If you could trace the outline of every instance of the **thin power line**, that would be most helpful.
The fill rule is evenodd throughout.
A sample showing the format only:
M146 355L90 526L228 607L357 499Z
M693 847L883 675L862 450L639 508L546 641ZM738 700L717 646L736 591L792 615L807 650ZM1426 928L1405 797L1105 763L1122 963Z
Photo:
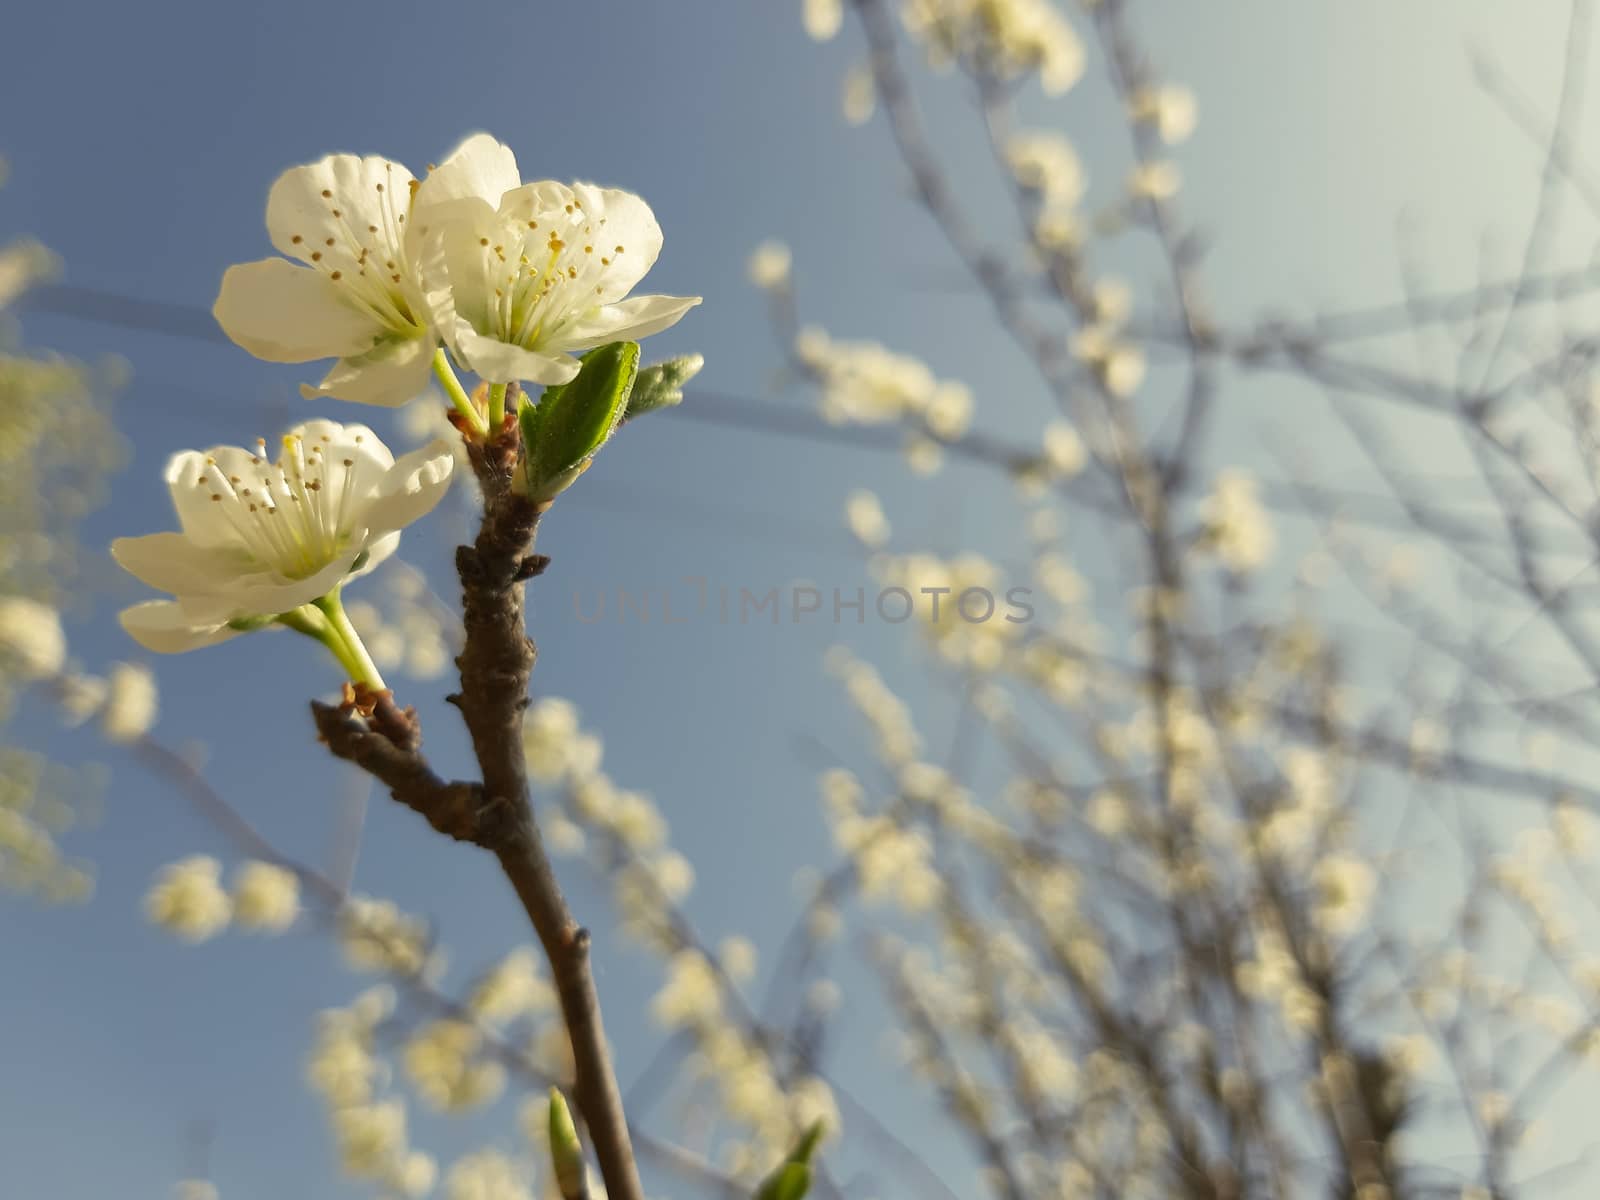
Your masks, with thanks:
M879 452L901 450L905 444L905 431L894 427L835 426L808 409L746 397L691 388L690 401L666 411L667 417L735 430ZM26 310L217 345L232 345L208 311L192 305L151 300L101 289L48 283L31 288L18 303ZM965 455L1009 471L1029 456L1016 448L970 433L962 446ZM1331 503L1364 505L1364 518L1380 525L1411 520L1404 512L1379 511L1381 498L1327 489L1322 495ZM1292 484L1286 487L1267 482L1268 499L1296 508L1303 502ZM821 529L794 535L793 541L816 547L830 540ZM754 522L763 520L755 514L747 514Z
M854 554L856 548L834 528L753 512L737 512L632 488L613 488L587 488L576 502L582 507L631 515L665 515L664 508L701 526L720 527L723 532L802 550ZM32 311L132 330L227 346L233 345L209 313L195 306L151 300L97 289L54 284L31 289L24 297L24 306ZM860 430L867 437L857 437L851 430L830 426L805 410L696 390L692 402L667 411L678 416L733 429L878 449L892 449L901 443L891 430Z
M29 290L19 302L23 310L219 345L233 345L208 312L194 305L152 300L95 288L61 284L44 284ZM890 429L848 428L829 425L811 412L785 405L693 389L694 402L671 409L671 416L745 431L804 438L815 442L877 450L893 450L903 445L903 436Z
M224 345L231 344L209 312L194 306L146 299L90 288L65 284L44 284L31 289L22 297L20 308L146 332L152 332Z

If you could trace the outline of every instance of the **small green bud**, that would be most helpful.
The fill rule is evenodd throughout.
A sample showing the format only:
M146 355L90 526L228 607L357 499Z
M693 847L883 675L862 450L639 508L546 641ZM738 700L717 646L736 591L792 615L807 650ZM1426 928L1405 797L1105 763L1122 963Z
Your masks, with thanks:
M622 420L626 422L649 412L679 404L683 398L682 387L704 367L704 357L699 354L691 354L641 368Z
M236 618L227 622L228 628L241 632L253 632L264 628L278 621L279 617L268 615L260 615Z
M581 1144L570 1111L560 1090L552 1087L550 1091L548 1130L553 1171L562 1200L587 1200L587 1172Z
M764 1181L756 1195L755 1200L803 1200L809 1190L811 1179L811 1170L808 1164L786 1162Z
M800 1141L790 1155L788 1161L803 1164L809 1163L825 1132L824 1122L819 1119L811 1124L804 1133Z
M819 1119L809 1127L784 1162L761 1183L754 1200L803 1200L809 1190L811 1179L810 1161L824 1133L824 1125Z
M619 424L638 375L638 343L616 342L592 350L583 357L580 372L570 383L548 387L537 403L519 405L518 417L524 448L519 490L536 504L547 505L582 473Z

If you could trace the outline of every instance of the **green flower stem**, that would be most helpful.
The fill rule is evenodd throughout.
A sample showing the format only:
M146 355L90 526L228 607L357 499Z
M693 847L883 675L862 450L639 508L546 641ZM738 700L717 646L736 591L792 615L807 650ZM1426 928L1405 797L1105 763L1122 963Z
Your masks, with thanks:
M504 423L508 385L504 383L495 383L490 385L489 398L488 426L491 431L498 431Z
M276 623L316 640L326 647L352 681L360 675L360 665L351 654L349 648L333 627L328 618L321 609L311 604L306 604L297 609L277 615Z
M333 633L343 645L347 655L351 681L366 685L374 690L383 690L386 686L379 671L342 605L341 589L336 589L313 603L327 619Z
M449 362L444 350L440 348L435 352L432 362L433 372L455 408L467 422L474 433L481 437L487 434L489 427L459 380ZM504 388L502 387L502 410Z

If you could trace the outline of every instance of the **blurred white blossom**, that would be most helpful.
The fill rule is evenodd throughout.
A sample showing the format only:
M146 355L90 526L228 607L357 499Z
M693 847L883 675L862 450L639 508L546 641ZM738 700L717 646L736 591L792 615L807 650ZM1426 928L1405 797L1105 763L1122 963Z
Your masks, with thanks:
M113 664L108 673L106 697L100 713L101 729L105 737L114 742L126 743L135 741L147 734L154 725L159 711L159 692L154 674L142 665L120 662Z
M25 679L42 679L59 673L64 665L67 649L66 639L56 610L45 604L22 596L0 597L0 650L4 655L4 662Z
M201 942L213 937L227 927L232 915L231 901L221 882L221 865L216 859L206 856L191 856L163 868L145 899L145 911L151 921L189 942Z
M482 1149L457 1160L446 1174L444 1190L447 1200L536 1200L531 1187L532 1173L528 1168L495 1151Z
M830 40L837 35L841 27L843 18L843 0L802 0L802 18L805 31L814 40L821 42Z
M790 281L792 266L792 255L788 246L779 241L768 240L761 243L752 251L747 264L748 277L755 286L768 291L786 288Z
M1036 74L1045 93L1056 96L1070 89L1082 77L1086 55L1081 40L1051 0L906 0L902 11L906 29L922 43L935 66L959 60L980 64L1006 77Z
M1197 103L1193 92L1183 86L1169 85L1142 89L1132 97L1130 104L1134 117L1153 126L1161 140L1170 145L1184 142L1192 135L1197 123Z
M872 549L879 548L887 542L890 534L890 526L877 495L867 490L861 489L852 492L846 500L846 520L852 534L865 546Z
M299 913L299 882L295 874L285 867L262 861L249 861L235 871L233 898L234 921L242 928L269 933L281 933L293 925Z
M1202 503L1203 545L1234 572L1249 572L1263 565L1270 557L1275 545L1275 539L1268 514L1259 501L1255 479L1234 469L1217 473L1211 492Z

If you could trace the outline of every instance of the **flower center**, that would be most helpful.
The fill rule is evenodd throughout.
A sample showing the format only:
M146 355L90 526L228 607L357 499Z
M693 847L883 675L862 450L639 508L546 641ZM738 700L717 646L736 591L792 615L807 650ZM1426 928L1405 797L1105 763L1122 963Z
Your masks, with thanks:
M606 218L589 216L575 195L558 208L535 210L514 201L503 210L494 237L479 235L477 251L485 289L483 317L480 328L500 341L535 349L574 317L606 301L606 279L627 249L623 244L604 245Z
M283 437L283 452L276 463L265 459L265 441L260 439L248 469L253 476L226 473L214 458L209 458L197 485L210 488L212 501L239 539L239 548L252 562L271 569L289 579L305 579L325 567L351 544L352 496L355 473L348 459L337 473L328 469L325 446L314 440L308 447L303 437L291 434Z

